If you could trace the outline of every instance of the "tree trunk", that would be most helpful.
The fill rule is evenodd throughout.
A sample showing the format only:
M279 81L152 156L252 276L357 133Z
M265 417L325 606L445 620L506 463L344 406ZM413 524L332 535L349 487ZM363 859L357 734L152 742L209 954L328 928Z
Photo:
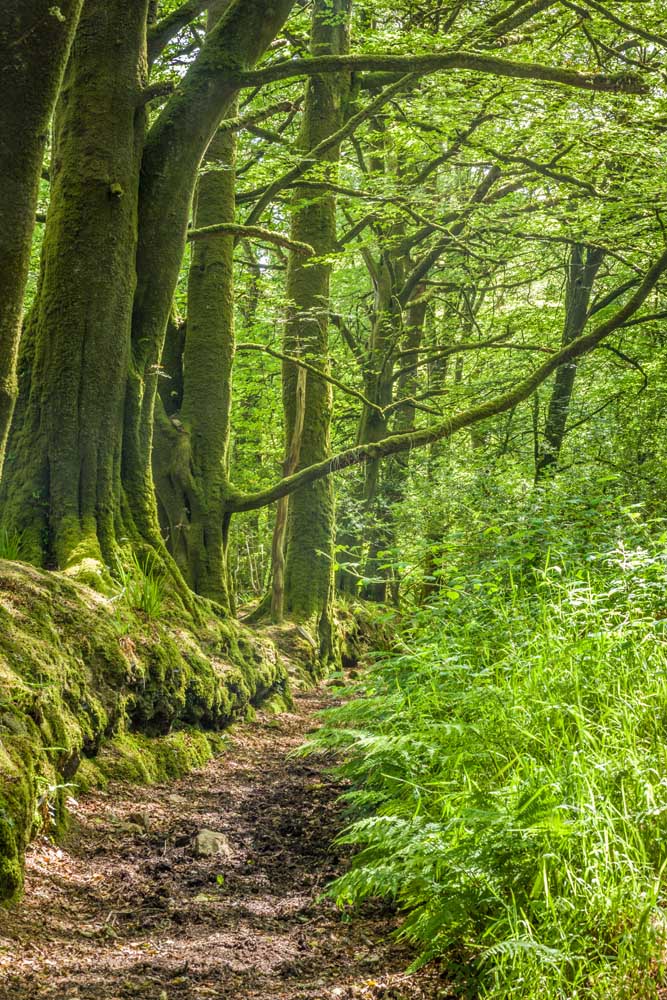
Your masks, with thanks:
M332 617L334 550L334 506L333 485L330 480L323 480L298 490L290 497L287 515L283 611L289 619L312 624L317 630L322 658L331 658L335 651ZM330 266L326 261L309 262L292 251L289 260L287 280L289 311L284 337L285 353L304 357L310 364L324 369L328 367L328 329ZM349 75L340 73L309 79L299 144L302 150L311 149L342 126L345 118L349 83ZM296 188L291 231L292 239L310 244L319 258L332 252L336 244L336 204L334 195L321 193L305 184ZM304 468L330 455L331 385L308 371L306 379L303 419L297 468ZM349 0L315 0L310 48L314 56L342 54L348 50ZM289 451L299 420L298 390L299 374L297 366L287 362L283 366L283 397L287 446ZM320 160L328 178L335 181L340 147L333 147Z
M0 201L0 475L3 466L6 443L17 393L16 363L21 331L24 295L29 268L42 162L52 113L83 0L62 0L57 8L47 0L5 0L0 11L0 76L3 98L0 104L0 176L3 197Z
M261 0L235 0L145 139L146 27L148 0L86 0L56 114L51 205L46 228L39 291L22 354L21 411L2 492L4 525L21 533L25 557L38 563L66 567L114 562L117 540L127 538L162 548L150 463L155 394L162 348L183 251L197 169L218 123L236 99L232 73L253 64L285 20L294 0L277 0L268 11ZM181 590L183 581L172 566Z
M3 520L21 534L26 557L39 564L67 567L82 563L91 568L114 558L116 539L123 533L119 471L123 402L129 355L136 241L139 166L144 133L140 97L146 74L145 45L147 3L134 0L86 0L72 49L56 111L51 169L51 198L43 244L40 283L22 354L22 401L3 486Z
M582 334L586 324L594 280L604 257L604 251L598 248L588 248L576 243L572 248L567 267L565 318L561 346L565 346ZM548 408L543 444L537 455L535 473L536 482L555 470L558 463L566 430L567 419L573 392L577 368L577 358L557 369Z
M180 405L167 415L157 403L153 466L162 519L167 524L167 544L191 589L231 611L233 603L226 558L228 520L224 512L228 488L232 371L234 352L234 236L218 236L194 243L189 273L187 330L183 345ZM215 134L206 155L204 168L198 182L193 215L195 229L235 220L235 180L236 132L222 129ZM208 10L209 32L215 27L230 1L218 0ZM235 104L229 109L234 116Z
M268 8L264 0L234 0L208 36L204 47L151 129L142 159L139 210L139 237L137 253L137 281L132 324L132 352L125 406L122 477L132 516L143 537L159 542L160 536L151 469L155 403L162 351L174 293L182 261L198 168L222 120L230 115L237 97L235 74L254 65L276 35L293 6L294 0L275 0Z
M392 402L394 387L394 358L401 332L402 316L396 305L397 279L402 270L400 262L391 260L387 252L383 252L377 271L375 286L375 315L370 339L364 393L375 406L364 406L358 433L358 443L369 443L381 440L388 435L388 418L383 411ZM380 475L381 462L378 458L365 462L363 504L367 524L365 529L368 545L364 574L366 579L361 592L365 599L383 603L386 597L388 576L382 554L391 544L390 514Z

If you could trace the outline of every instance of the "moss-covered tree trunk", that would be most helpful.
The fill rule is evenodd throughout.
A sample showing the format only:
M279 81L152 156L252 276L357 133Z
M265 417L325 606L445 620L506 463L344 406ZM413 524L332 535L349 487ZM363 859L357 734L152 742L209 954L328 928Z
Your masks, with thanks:
M234 104L236 71L253 66L284 21L294 0L278 0L269 8L259 0L234 0L145 139L147 0L86 0L56 113L51 201L45 234L39 291L22 351L19 410L2 492L3 524L21 533L25 557L38 563L65 567L112 562L119 538L162 546L150 463L155 394L161 352L182 256L198 167L219 122Z
M6 443L17 393L16 363L22 323L23 303L29 268L41 170L50 121L68 54L80 13L82 0L64 0L56 7L48 0L3 0L0 11L0 79L2 83L2 100L0 104L0 183L2 190L0 201L0 474L2 470Z
M39 288L26 333L21 362L21 401L3 486L3 521L21 534L25 556L37 563L66 567L89 560L110 562L122 527L119 471L123 404L130 345L130 327L135 278L134 262L137 234L137 206L139 167L145 128L140 96L146 81L145 43L147 0L85 0L55 114L51 170L51 198L45 230Z
M406 433L415 429L417 411L414 399L418 384L417 371L427 309L426 288L420 285L406 308L403 344L403 356L408 362L395 378L395 402L399 404L393 426L393 432ZM406 485L409 473L410 453L405 452L388 459L384 479L384 496L388 514L384 528L385 548L396 548L398 531L396 520L398 510L406 495ZM398 607L400 582L399 578L394 571L388 579L392 603Z
M188 277L188 316L182 356L182 384L178 391L180 405L168 413L158 410L153 462L162 526L166 530L168 546L192 590L231 610L233 599L227 573L226 549L229 518L224 514L228 480L232 371L234 355L234 329L233 236L223 235L194 243ZM235 131L222 128L216 133L208 149L196 193L193 216L195 229L235 220ZM209 30L213 28L229 5L229 0L221 0L208 8Z
M277 35L295 0L276 0L267 6L265 0L233 0L208 36L203 50L149 132L142 161L139 207L139 236L137 254L137 281L132 324L132 351L125 406L122 479L132 517L143 537L159 542L160 534L151 467L155 405L162 349L184 251L198 169L222 119L230 116L237 94L236 73L252 67Z
M329 478L300 489L290 497L287 516L283 612L290 619L312 624L318 631L321 655L326 659L334 654L332 615L334 552L334 506L333 485ZM287 283L289 310L283 342L287 354L300 356L316 367L327 369L330 266L326 260L308 261L292 251L289 261ZM342 126L346 112L350 78L345 74L333 74L309 79L299 144L302 150L311 149ZM296 188L291 231L292 239L311 245L319 259L332 252L336 244L336 206L334 194L326 194L305 184ZM303 419L297 468L307 467L330 454L331 385L309 371L306 378ZM316 0L313 9L311 48L313 55L333 55L347 52L350 0ZM283 399L288 453L299 417L298 392L299 375L296 366L286 361L283 367ZM339 147L330 148L320 161L325 175L335 181Z
M604 250L573 244L566 267L565 316L561 346L566 346L583 333L587 320L594 281L604 257ZM576 359L557 369L549 402L543 442L537 453L535 475L537 482L556 469L565 435L568 415L575 383L577 368Z

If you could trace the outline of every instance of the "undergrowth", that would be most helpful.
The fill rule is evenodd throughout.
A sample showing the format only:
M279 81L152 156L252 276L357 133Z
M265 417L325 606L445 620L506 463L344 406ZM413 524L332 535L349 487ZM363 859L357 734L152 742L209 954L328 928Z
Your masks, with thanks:
M116 565L116 573L120 587L119 596L129 608L143 612L149 618L157 618L161 615L165 598L165 587L164 574L159 562L154 553L148 553L142 559L133 552L128 562L118 559Z
M500 1000L506 998L647 998L657 996L667 939L664 872L667 855L667 623L662 603L667 585L666 539L629 549L624 544L571 566L547 564L516 579L511 566L498 566L495 581L460 584L399 621L396 648L380 656L343 705L329 712L311 746L334 748L342 754L341 772L353 783L346 797L354 820L341 839L358 848L353 865L330 889L341 906L378 896L393 899L406 914L400 933L419 947L420 962L441 955L461 971L474 995Z

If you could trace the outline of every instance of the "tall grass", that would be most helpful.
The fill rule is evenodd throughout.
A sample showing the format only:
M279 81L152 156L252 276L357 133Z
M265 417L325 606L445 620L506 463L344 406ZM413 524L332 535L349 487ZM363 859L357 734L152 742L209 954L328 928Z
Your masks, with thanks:
M596 561L589 577L552 567L534 574L531 586L514 583L488 594L478 582L468 593L462 588L405 621L396 650L380 657L345 705L330 712L314 744L337 748L343 755L342 771L353 783L347 798L354 820L342 839L359 848L351 869L331 887L340 904L355 904L372 895L393 898L406 913L401 933L418 946L422 961L444 954L475 977L475 995L491 998L645 998L657 996L667 938L664 873L667 856L667 636L661 603L667 584L666 558L659 545L653 550L615 551Z
M133 552L127 561L117 560L116 567L116 574L120 587L119 596L130 609L143 612L148 618L159 618L162 612L165 596L165 583L163 569L156 556L150 551L141 558Z

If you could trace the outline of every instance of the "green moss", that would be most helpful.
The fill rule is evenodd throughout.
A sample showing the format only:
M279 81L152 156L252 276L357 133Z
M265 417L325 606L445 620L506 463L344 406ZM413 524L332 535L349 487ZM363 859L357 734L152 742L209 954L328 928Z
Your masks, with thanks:
M22 871L19 852L13 822L7 817L0 814L0 898L7 899L12 899L19 893L22 887Z
M163 781L200 766L222 747L217 731L276 693L284 697L288 680L282 660L266 642L257 641L234 622L222 621L212 612L195 626L184 614L172 611L156 622L138 616L120 623L114 602L61 574L49 574L21 564L0 562L0 817L6 822L0 837L0 900L14 896L20 884L21 859L27 843L43 819L36 803L46 787L55 813L55 829L62 823L65 794L61 788L72 781L84 789L115 778L145 782Z
M120 734L103 747L95 762L95 775L105 783L111 780L150 784L180 777L192 770L203 766L214 756L221 752L225 745L225 739L218 734L188 728L174 732L162 737L148 737L134 733ZM89 781L93 776L89 769L87 777Z

